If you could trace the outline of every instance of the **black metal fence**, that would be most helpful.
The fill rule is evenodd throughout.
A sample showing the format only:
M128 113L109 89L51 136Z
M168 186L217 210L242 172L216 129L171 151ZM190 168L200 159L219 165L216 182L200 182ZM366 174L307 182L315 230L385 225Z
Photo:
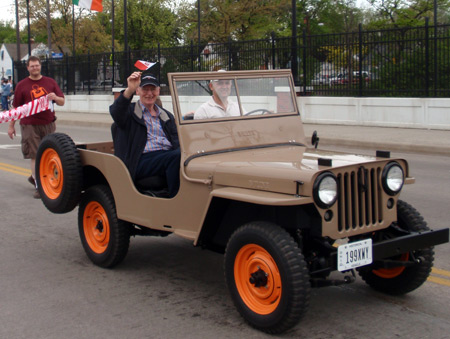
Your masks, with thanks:
M361 25L358 32L322 35L308 35L305 31L301 36L285 38L273 36L269 39L237 42L230 40L226 43L212 43L200 46L192 43L186 46L164 48L159 45L154 49L134 51L70 56L65 56L61 59L43 59L42 73L54 78L66 94L87 93L92 94L111 93L112 88L126 86L126 78L132 71L136 60L159 61L161 66L159 75L162 86L162 94L168 94L167 72L211 71L219 69L238 70L273 69L283 69L290 68L302 95L344 96L450 97L450 25L430 26L427 21L425 26L373 31L363 31ZM15 81L22 79L28 75L25 63L15 63Z

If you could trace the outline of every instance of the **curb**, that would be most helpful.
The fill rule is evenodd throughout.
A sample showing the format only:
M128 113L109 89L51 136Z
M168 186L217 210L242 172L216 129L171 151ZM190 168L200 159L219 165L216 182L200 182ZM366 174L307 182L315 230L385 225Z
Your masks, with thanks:
M322 145L331 146L338 146L360 148L367 149L380 150L400 152L411 153L417 153L435 155L439 155L450 156L450 147L441 146L416 145L397 143L369 142L370 141L352 140L321 137L320 136L319 147Z

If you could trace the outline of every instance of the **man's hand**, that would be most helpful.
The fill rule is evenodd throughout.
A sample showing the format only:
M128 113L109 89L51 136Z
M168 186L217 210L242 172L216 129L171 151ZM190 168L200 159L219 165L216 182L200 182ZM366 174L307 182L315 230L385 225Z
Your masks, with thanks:
M16 132L15 129L14 124L10 124L8 130L8 136L12 139L14 139L14 136L16 136Z
M124 96L129 99L130 98L132 97L138 87L139 87L141 79L141 72L133 72L127 79L127 83L128 87L127 88L124 92Z

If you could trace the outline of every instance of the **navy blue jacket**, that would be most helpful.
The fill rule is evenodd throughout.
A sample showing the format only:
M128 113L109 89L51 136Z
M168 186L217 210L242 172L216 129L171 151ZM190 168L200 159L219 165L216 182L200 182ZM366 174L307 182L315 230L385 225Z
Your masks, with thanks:
M144 150L147 140L147 130L140 105L132 102L132 98L128 99L124 97L122 92L110 107L110 113L114 122L112 128L115 155L119 157L125 164L128 168L132 179L135 179L137 167L141 156ZM160 119L163 130L167 138L172 143L172 149L179 149L179 140L175 120L173 114L166 110L160 107Z

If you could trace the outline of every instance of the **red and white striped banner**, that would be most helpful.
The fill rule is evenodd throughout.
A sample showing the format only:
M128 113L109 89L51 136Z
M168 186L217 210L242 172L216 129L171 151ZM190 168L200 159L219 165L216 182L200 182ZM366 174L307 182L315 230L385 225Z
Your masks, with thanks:
M6 111L0 112L0 123L8 122L10 121L17 120L36 114L40 113L49 109L53 112L53 105L52 101L48 99L48 95L45 95L34 100L26 104L10 110Z

